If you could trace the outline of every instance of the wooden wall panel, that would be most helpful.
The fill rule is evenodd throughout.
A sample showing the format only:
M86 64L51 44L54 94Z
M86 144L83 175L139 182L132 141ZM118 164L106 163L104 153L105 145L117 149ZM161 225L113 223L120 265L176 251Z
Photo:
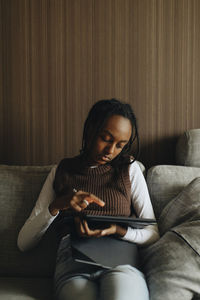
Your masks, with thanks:
M58 162L63 156L70 156L78 153L81 145L82 126L90 106L98 99L116 97L131 103L138 118L141 143L141 159L147 167L161 163L174 163L175 145L178 136L189 128L200 128L200 1L196 0L0 0L0 146L0 163L15 164L45 164Z

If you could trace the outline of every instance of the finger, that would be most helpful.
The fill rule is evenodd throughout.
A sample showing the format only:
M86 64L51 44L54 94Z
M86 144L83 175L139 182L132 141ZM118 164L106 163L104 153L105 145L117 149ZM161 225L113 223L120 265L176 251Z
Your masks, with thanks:
M88 224L86 220L82 220L82 223L86 234L88 234L90 231Z
M85 235L86 231L85 233L85 229L82 222L80 220L80 231L82 235Z
M95 203L100 206L103 207L105 204L106 203L99 198L92 194L90 194L84 198L90 203Z
M84 235L85 234L85 230L80 218L78 217L73 218L75 219L75 223L77 231L80 235Z
M82 196L82 197L90 195L90 193L82 191L83 190L80 190L74 195L78 196Z
M89 196L89 193L84 192L80 191L79 191L73 196L72 200L78 204L78 205L82 207L82 205L85 209L85 204L88 205L89 203L88 201L84 201L87 196Z
M76 197L72 197L74 198L70 201L70 207L74 210L78 212L80 212L84 209L87 208L87 207L89 204L87 200L85 199L82 200L81 198L81 200Z
M93 194L92 193L84 192L80 190L81 191L79 191L75 194L74 198L77 197L77 200L80 196L83 199L87 200L89 204L90 203L95 203L100 206L103 207L105 204L105 202L101 200L101 199L97 197Z
M85 233L89 236L99 236L101 234L101 230L97 229L96 230L92 230L90 229L86 220L83 220L83 224L85 231Z
M106 229L105 229L101 231L101 236L104 236L112 234L110 232L110 230Z
M70 202L70 207L76 211L79 212L82 210L82 207L79 205L80 204L75 201L74 200L73 198Z
M117 225L113 224L111 226L107 228L102 230L101 235L102 236L114 234L116 233L116 226Z
M86 207L90 204L89 203L86 199L83 199L83 203Z

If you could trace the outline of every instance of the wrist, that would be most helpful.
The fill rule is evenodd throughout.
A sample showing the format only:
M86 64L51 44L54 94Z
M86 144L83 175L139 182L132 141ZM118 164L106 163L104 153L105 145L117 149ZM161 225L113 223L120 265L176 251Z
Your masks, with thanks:
M120 225L116 225L116 234L120 237L124 237L127 232L127 228L119 226Z

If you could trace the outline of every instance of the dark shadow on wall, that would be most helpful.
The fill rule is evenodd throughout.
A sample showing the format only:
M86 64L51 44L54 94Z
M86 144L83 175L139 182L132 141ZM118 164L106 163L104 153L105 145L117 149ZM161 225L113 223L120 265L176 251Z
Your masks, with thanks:
M171 137L163 138L155 141L151 143L141 144L139 159L145 166L145 167L149 169L151 167L155 165L164 164L171 165L175 165L176 163L175 154L176 156L176 144L179 136L173 136Z

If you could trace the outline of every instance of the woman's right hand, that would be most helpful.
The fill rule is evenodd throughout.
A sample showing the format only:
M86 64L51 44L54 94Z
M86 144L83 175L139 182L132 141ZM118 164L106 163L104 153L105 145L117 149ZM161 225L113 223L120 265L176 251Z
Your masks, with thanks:
M65 195L57 198L49 205L49 209L50 213L54 216L58 214L60 210L64 210L71 209L77 212L79 212L86 208L89 204L94 203L102 207L106 204L104 202L93 194L86 192L80 190L80 191L77 192L72 194L73 195L67 196Z

